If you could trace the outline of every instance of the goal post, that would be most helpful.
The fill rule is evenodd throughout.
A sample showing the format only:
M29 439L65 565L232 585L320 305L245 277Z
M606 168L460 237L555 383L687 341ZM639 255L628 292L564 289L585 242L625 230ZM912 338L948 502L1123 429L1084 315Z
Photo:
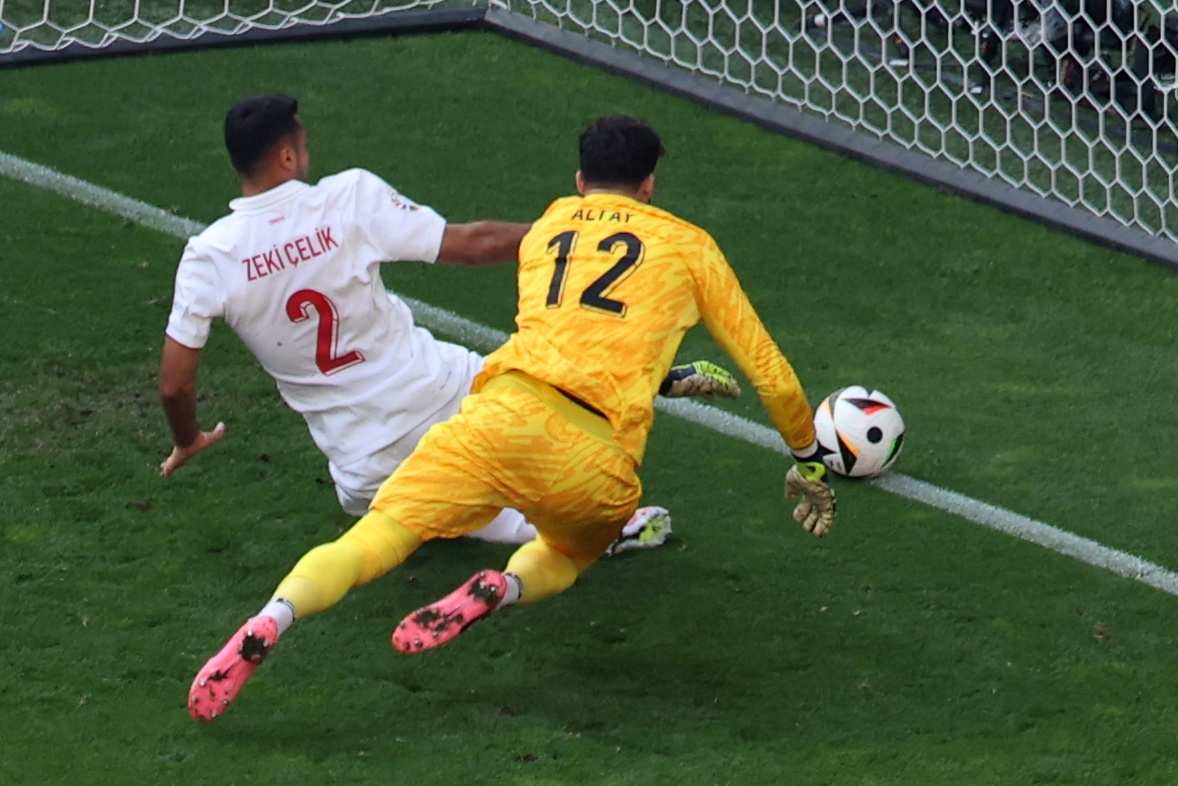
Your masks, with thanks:
M813 121L824 125L818 141L888 165L1178 267L1178 207L1173 202L1178 163L1176 65L1178 61L1178 11L1159 0L492 0L491 4L442 0L0 0L0 65L97 52L346 34L409 27L477 25L525 38L665 85L688 84L681 92L742 108L739 113L791 133Z

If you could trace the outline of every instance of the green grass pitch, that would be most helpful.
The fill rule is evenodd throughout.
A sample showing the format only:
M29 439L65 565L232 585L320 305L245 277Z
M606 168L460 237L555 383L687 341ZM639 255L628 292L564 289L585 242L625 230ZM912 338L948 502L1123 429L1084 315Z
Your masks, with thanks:
M166 483L155 472L170 443L155 397L155 373L180 241L49 192L0 178L0 705L0 784L515 784L859 786L1173 783L1178 696L1173 676L1175 597L860 483L839 482L840 518L829 538L816 542L790 522L780 491L784 460L766 450L660 414L643 474L649 500L673 508L677 534L666 548L597 564L572 591L543 605L494 617L451 646L416 658L397 655L386 641L394 621L483 566L503 563L507 548L470 542L430 544L400 569L291 631L226 716L208 727L189 720L183 702L192 675L306 549L347 527L310 438L226 327L216 327L201 370L203 420L228 422L227 440ZM237 185L219 142L223 111L244 93L282 90L300 97L311 134L313 176L363 165L454 220L530 218L571 189L577 131L596 115L618 111L644 116L663 132L671 155L660 165L656 201L713 232L814 399L854 382L881 387L902 407L910 435L896 470L1172 567L1178 563L1174 333L1178 280L1168 272L486 33L195 52L0 71L0 149L206 223L222 214ZM391 288L504 331L515 309L512 270L440 270L407 264L386 271ZM703 331L692 332L680 356L724 360ZM721 407L764 424L753 395Z

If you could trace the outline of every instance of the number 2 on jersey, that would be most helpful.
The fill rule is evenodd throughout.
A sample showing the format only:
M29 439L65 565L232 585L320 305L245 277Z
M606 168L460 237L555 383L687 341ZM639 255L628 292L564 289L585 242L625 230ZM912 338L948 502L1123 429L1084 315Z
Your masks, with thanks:
M323 374L329 375L356 364L364 361L363 354L353 350L341 355L337 353L338 327L339 319L337 310L331 300L324 294L314 290L305 289L295 292L286 302L286 312L289 319L296 324L311 319L311 309L318 315L317 335L315 357L316 364Z
M604 273L585 288L578 301L582 306L624 316L626 309L625 303L604 296L608 290L640 263L644 248L640 239L628 232L618 232L604 239L597 245L597 251L604 254L614 254L619 244L624 247L622 257ZM573 251L578 234L575 230L569 230L554 236L547 245L548 249L556 248L555 266L549 289L546 305L550 308L560 307L563 299L563 292L569 264L569 258Z

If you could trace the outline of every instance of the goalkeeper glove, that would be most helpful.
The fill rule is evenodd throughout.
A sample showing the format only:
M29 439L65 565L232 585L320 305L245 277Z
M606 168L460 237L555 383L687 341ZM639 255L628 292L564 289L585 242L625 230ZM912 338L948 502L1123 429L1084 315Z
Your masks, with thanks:
M706 361L697 361L687 364L673 366L659 388L659 394L665 397L672 398L695 396L701 396L710 401L716 396L727 398L734 398L739 396L741 392L738 383L730 373L719 365Z
M813 451L807 451L801 456L794 452L797 463L788 470L785 477L785 488L787 499L801 498L793 512L793 518L807 531L818 537L824 536L832 526L836 509L835 490L828 484L828 471L821 458L821 450L815 442Z

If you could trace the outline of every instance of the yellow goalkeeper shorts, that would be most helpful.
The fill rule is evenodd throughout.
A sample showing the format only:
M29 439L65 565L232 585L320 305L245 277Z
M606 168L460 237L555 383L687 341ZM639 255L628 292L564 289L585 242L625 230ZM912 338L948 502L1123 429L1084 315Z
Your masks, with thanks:
M384 513L424 539L457 537L486 525L503 507L515 508L525 514L551 548L566 554L596 557L619 535L622 527L635 511L642 492L634 461L614 444L609 421L584 409L548 385L515 370L492 378L479 392L465 399L457 416L431 427L414 452L379 489L371 507Z

